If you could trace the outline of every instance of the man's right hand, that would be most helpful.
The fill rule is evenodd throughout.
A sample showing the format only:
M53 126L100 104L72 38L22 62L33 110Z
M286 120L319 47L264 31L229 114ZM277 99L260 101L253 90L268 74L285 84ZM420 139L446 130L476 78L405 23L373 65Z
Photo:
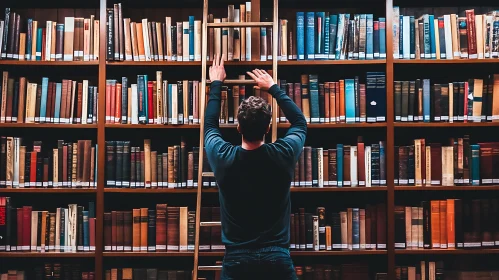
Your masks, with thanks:
M225 80L226 76L225 70L224 67L224 57L219 57L218 55L214 57L213 64L209 69L209 76L211 81L219 81L223 82Z
M258 88L262 89L262 90L266 91L275 84L272 77L265 71L260 69L256 69L251 72L247 72L247 73L257 84Z

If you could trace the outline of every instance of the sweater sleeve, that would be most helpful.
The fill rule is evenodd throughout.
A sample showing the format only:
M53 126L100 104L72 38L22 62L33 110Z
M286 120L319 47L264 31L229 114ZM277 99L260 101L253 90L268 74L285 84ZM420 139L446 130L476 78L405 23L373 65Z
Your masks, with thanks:
M284 114L291 124L285 136L277 141L275 145L287 150L294 160L293 165L297 161L302 151L305 141L307 133L307 124L304 115L294 102L288 97L284 91L280 89L277 85L274 85L269 89L269 93L276 99L277 103L282 110Z

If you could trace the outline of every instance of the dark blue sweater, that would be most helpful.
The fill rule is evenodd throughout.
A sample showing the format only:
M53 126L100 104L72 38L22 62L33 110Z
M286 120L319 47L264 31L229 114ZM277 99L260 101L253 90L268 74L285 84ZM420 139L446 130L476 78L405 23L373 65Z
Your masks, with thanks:
M307 131L306 121L301 111L289 97L276 84L269 89L269 93L273 96L291 124L289 129L284 138L278 139L275 143L265 144L254 150L246 150L239 146L235 146L223 140L219 128L219 119L221 104L220 97L222 82L214 81L211 85L210 93L205 115L205 143L207 158L214 172L219 188L219 195L222 229L222 241L226 248L259 248L267 246L277 246L289 248L290 213L291 209L290 194L290 184L294 176L294 168L303 148Z

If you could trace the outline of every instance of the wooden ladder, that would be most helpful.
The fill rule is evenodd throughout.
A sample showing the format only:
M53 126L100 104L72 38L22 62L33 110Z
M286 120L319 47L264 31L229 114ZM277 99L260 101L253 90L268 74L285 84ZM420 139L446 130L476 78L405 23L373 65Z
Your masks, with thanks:
M202 80L200 96L200 124L199 165L198 163L198 187L197 192L196 215L195 244L193 280L198 280L198 271L212 271L221 270L222 266L217 265L211 266L199 266L199 259L200 227L208 227L221 226L221 221L204 222L200 222L201 204L203 185L203 178L214 177L213 172L203 172L204 154L204 119L206 99L206 84L211 82L206 79L207 65L207 40L208 28L239 27L247 27L258 28L268 26L272 26L272 43L272 74L274 82L277 83L277 68L278 28L279 24L278 11L278 0L273 0L273 22L240 22L208 23L208 0L204 0L203 9L202 36ZM273 98L272 105L272 143L277 139L277 114L278 110L276 101ZM226 79L223 84L254 84L253 80L232 80Z

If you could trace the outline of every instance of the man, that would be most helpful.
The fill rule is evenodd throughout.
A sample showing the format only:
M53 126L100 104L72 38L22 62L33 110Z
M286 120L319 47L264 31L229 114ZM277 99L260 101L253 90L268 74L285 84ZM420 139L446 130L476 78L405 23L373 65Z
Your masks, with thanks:
M219 195L222 229L222 241L226 248L221 278L225 280L232 279L264 279L281 280L296 279L293 263L289 253L290 201L290 184L294 176L294 168L303 148L307 131L306 121L301 111L295 104L274 82L271 76L263 70L256 69L247 73L257 84L260 89L268 92L273 96L291 124L290 128L284 137L271 144L264 144L264 138L270 129L271 107L263 98L250 97L242 102L237 115L238 123L237 129L242 136L242 146L235 146L223 140L219 128L219 119L221 104L221 87L225 77L224 62L216 57L209 71L211 85L208 103L205 114L205 141L206 153L219 187Z

